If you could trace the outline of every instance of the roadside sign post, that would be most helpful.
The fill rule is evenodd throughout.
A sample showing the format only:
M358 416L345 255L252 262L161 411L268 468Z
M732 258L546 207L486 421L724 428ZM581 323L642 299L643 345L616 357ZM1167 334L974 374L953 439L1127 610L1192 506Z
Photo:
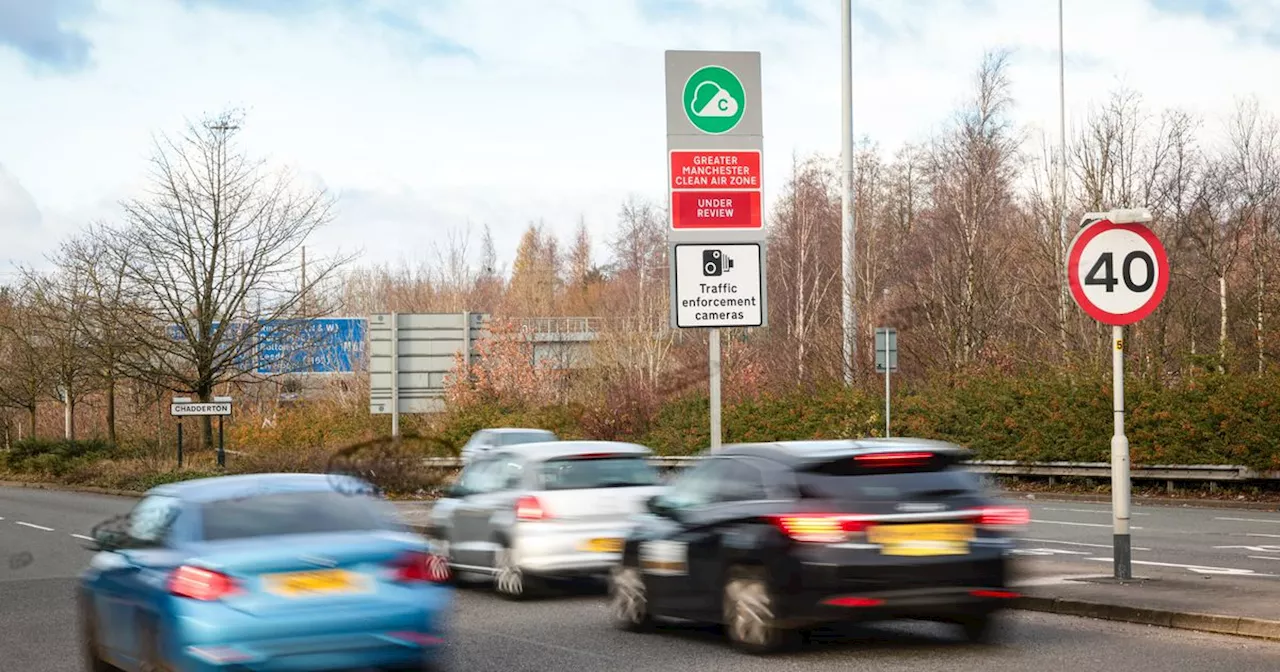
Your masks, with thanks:
M897 332L895 328L877 328L875 335L875 364L877 373L883 372L885 385L885 437L891 437L890 426L891 398L890 373L898 370L898 357Z
M218 438L217 461L219 467L225 467L225 455L223 439L223 417L231 415L233 406L231 397L216 397L210 402L198 402L189 397L173 397L171 405L171 416L178 418L177 449L177 456L179 469L183 466L184 453L183 448L183 417L195 417L216 416L218 420Z
M401 437L401 415L443 412L445 408L444 397L448 378L455 373L456 357L461 354L463 367L469 367L478 341L487 336L485 329L486 314L469 312L449 313L404 313L393 312L372 314L369 319L368 370L370 393L370 413L374 415L391 415L392 437Z
M708 329L710 449L715 453L721 447L721 328L764 327L767 323L767 301L762 178L763 160L760 52L666 51L665 57L666 123L670 227L668 231L672 327Z
M1145 208L1087 214L1068 250L1066 272L1072 296L1084 312L1099 322L1112 326L1113 400L1113 434L1110 445L1111 454L1113 522L1113 558L1114 578L1125 580L1132 578L1130 523L1131 486L1129 444L1125 431L1124 378L1124 327L1137 322L1151 314L1165 296L1170 276L1168 258L1162 243L1146 224L1153 219Z

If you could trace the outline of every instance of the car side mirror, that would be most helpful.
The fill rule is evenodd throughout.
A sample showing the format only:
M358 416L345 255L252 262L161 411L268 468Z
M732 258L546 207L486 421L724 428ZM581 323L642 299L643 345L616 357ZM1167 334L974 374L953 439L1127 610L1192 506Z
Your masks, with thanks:
M122 527L127 521L127 516L119 516L103 522L93 528L92 533L92 541L85 545L91 550L97 551L114 552L126 548L128 539L126 533Z
M646 508L649 512L659 516L668 517L672 515L673 510L663 499L661 495L654 495L646 500Z
M455 483L448 488L445 494L450 498L462 498L464 497L469 493L465 487Z

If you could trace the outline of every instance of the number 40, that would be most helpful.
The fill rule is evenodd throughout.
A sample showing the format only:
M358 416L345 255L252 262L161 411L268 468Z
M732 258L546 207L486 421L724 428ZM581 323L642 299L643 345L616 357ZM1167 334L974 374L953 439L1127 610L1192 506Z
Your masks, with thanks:
M1129 291L1136 293L1141 293L1151 288L1155 279L1155 264L1151 256L1146 251L1138 250L1126 255L1121 265L1121 274L1124 284ZM1084 284L1089 285L1103 285L1106 292L1113 292L1115 287L1120 281L1115 278L1113 266L1113 252L1104 252L1085 277ZM1134 261L1141 261L1146 267L1145 279L1141 284L1133 282L1131 269Z

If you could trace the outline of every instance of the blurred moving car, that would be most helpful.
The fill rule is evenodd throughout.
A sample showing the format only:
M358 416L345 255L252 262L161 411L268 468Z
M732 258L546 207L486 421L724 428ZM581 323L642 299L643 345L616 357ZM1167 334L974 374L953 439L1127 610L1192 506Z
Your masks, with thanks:
M478 455L506 446L533 443L558 441L557 435L547 430L526 428L491 428L478 431L471 436L460 452L460 456L464 465L470 463Z
M482 455L464 468L454 486L432 508L429 534L448 556L451 570L459 579L480 578L492 581L498 593L515 600L536 592L545 579L590 575L604 576L619 559L623 541L645 501L663 489L659 472L647 461L652 451L637 444L605 441L562 441L510 446Z
M1014 542L1008 533L1030 522L1027 509L999 504L977 476L959 464L969 452L952 444L914 439L874 439L849 441L810 441L728 446L674 478L668 490L647 503L649 513L627 538L622 563L611 572L609 609L617 627L642 631L662 617L721 623L735 647L761 654L794 642L794 634L803 627L850 620L924 619L959 624L970 639L985 640L992 632L994 615L1016 594L1007 588Z
M314 474L257 474L209 478L161 486L148 491L130 513L99 525L94 531L96 553L80 579L78 594L88 670L163 671L180 672L250 670L439 670L453 593L448 584L447 563L433 553L424 539L404 528L391 504L373 495L371 486L355 479Z

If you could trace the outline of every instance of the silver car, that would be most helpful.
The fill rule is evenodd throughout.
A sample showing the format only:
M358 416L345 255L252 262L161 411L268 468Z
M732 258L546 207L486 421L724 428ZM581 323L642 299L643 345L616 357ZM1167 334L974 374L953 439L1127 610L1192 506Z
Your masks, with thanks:
M516 599L535 593L546 579L588 575L604 576L620 560L623 540L634 523L631 517L644 511L646 500L664 490L660 474L648 461L652 451L637 444L603 441L564 441L506 446L481 454L466 466L446 496L433 505L428 534L447 556L458 580L478 579L492 581L499 594Z
M545 442L558 440L557 435L548 430L528 428L491 428L478 431L471 436L460 452L460 456L464 465L470 463L476 456L504 446L520 444Z

